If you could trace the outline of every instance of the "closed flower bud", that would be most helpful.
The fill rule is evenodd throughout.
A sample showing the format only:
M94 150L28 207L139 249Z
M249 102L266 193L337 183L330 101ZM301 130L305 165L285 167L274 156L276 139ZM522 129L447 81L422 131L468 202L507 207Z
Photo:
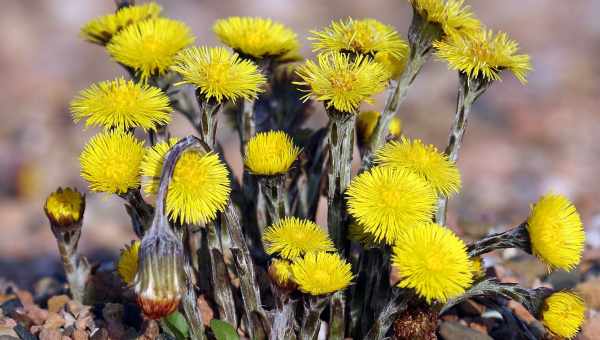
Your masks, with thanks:
M57 190L49 195L44 205L44 209L54 231L58 231L62 232L71 231L81 228L81 224L85 208L85 196L80 193L75 189L67 188L63 189L59 187Z
M134 290L137 295L138 303L147 317L151 319L159 319L168 315L175 311L179 304L185 284L185 279L183 269L183 253L182 246L171 232L160 231L155 233L148 234L142 241L139 257L139 269L134 284Z

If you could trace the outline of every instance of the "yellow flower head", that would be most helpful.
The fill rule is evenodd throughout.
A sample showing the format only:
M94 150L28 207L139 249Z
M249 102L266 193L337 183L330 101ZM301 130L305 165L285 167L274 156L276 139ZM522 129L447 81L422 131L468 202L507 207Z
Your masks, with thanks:
M122 250L118 262L117 267L117 271L122 280L127 284L130 285L132 284L134 280L138 270L138 255L141 243L139 240L136 240Z
M469 6L464 5L464 0L409 0L414 9L418 12L421 17L428 22L438 25L446 37L452 37L452 38L469 36L477 33L480 29L481 24L474 16Z
M263 236L265 244L265 251L269 254L278 254L282 257L288 259L293 259L307 253L323 251L331 251L335 250L334 246L326 231L312 221L293 217L286 217L266 229Z
M580 262L585 242L585 234L580 217L574 205L565 197L561 195L549 194L540 198L537 203L533 205L527 221L527 229L530 237L532 252L548 265L552 268L560 268L568 271L573 269Z
M392 264L398 271L401 278L398 286L404 288L412 288L429 303L435 300L443 303L450 299L463 293L472 283L472 265L469 259L464 242L449 229L434 223L429 222L422 225L418 225L405 229L398 238L393 250Z
M291 166L297 158L300 152L300 148L295 145L289 135L282 131L268 131L270 132L258 133L248 141L246 152L246 156L244 162L249 171L257 175L274 175L287 173Z
M183 153L178 160L174 170L173 176L168 188L166 203L166 210L170 217L176 221L189 224L205 223L215 219L217 212L223 211L229 199L230 187L229 172L217 154L211 153L204 154L196 150L188 150ZM143 186L146 193L151 194L157 193L165 155L171 147L177 143L177 139L173 138L171 140L159 143L152 147L147 149L141 165L141 171L144 178Z
M108 52L116 61L133 69L143 81L147 81L150 76L161 75L167 71L170 66L174 64L174 58L177 53L194 42L194 38L189 27L183 23L179 21L163 18L157 18L143 21L137 24L129 26L113 37L107 47Z
M545 299L541 318L545 327L553 333L563 338L571 339L575 337L583 323L585 318L585 305L583 299L573 292L556 292Z
M388 129L389 129L389 134L397 138L401 136L402 132L402 122L399 117L394 116L390 121Z
M145 130L155 130L158 125L164 125L169 123L171 119L170 114L171 110L169 99L159 88L127 81L121 77L114 80L97 83L80 92L78 96L72 101L70 106L74 121L77 122L87 117L85 126L101 126L126 130L137 127L141 127Z
M158 4L152 2L141 5L124 7L120 9L116 13L102 16L90 21L83 26L80 33L84 39L95 44L104 45L108 43L114 35L124 28L141 21L158 17L162 9Z
M390 79L397 79L404 71L406 64L406 57L399 58L389 53L385 52L380 52L375 55L375 61L383 65L390 75Z
M271 263L268 271L271 277L279 286L284 287L288 287L290 283L292 277L291 268L291 262L287 260L283 259L274 259Z
M460 191L461 185L461 178L460 173L455 163L450 161L446 155L438 151L435 146L423 144L421 140L416 139L411 141L403 137L399 142L395 141L389 142L376 152L375 160L378 165L387 167L402 168L411 171L425 179L439 195L447 197Z
M527 83L526 74L532 69L529 56L525 54L516 54L518 50L518 43L510 39L506 33L500 32L495 34L490 30L485 30L468 38L460 38L450 39L434 42L434 46L437 50L436 54L440 58L447 61L450 68L466 74L470 78L475 78L482 77L489 81L500 80L500 72L504 70L509 70L522 83Z
M406 58L408 50L408 46L405 40L403 40L392 26L386 25L374 19L369 19L355 20L349 17L347 20L333 21L330 26L326 27L321 31L310 31L314 35L308 39L313 41L314 51L337 52L350 52L358 54L374 56L380 52L386 53L398 59L402 59Z
M218 37L220 41L229 46L239 53L256 58L273 57L278 58L298 54L300 46L296 35L292 30L281 24L270 19L255 17L229 17L229 18L217 20L213 26L213 30Z
M379 118L381 114L379 111L363 111L358 115L356 123L357 134L360 140L365 143L369 141L371 137L378 122Z
M192 47L184 50L177 55L175 59L176 64L171 68L182 75L183 79L182 83L194 84L207 99L214 98L217 102L221 102L225 99L233 101L240 98L247 99L255 99L258 93L264 91L260 88L266 81L253 62L241 59L236 53L232 53L223 47Z
M144 152L143 141L139 140L131 134L119 130L103 132L91 138L80 155L81 173L82 178L88 181L91 191L121 194L127 192L128 189L138 187L140 183L139 169Z
M324 101L327 108L334 107L337 111L348 112L355 112L362 101L373 103L372 95L384 90L390 75L381 64L361 55L354 58L342 53L333 52L325 55L318 55L318 65L311 61L307 61L304 65L299 66L296 72L304 80L295 84L309 87L308 93L302 98L306 100L313 96L318 100Z
M59 188L47 197L44 207L45 212L52 223L58 226L67 228L73 226L81 221L85 207L85 197L75 189L69 188Z
M305 255L303 258L298 258L292 263L291 270L293 279L298 285L300 291L312 295L321 295L331 293L344 289L350 284L353 277L351 270L351 265L344 260L339 255L334 253L319 252Z
M376 167L364 172L353 179L346 193L348 200L348 211L363 227L365 231L373 235L377 241L383 240L389 244L393 244L400 235L402 231L410 227L430 221L434 212L437 199L435 192L429 183L420 176L408 170L389 167Z

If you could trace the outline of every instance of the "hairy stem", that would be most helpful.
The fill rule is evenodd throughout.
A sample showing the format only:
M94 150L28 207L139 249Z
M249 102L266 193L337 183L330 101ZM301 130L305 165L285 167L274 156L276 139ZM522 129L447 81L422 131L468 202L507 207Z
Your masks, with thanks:
M227 268L222 252L221 243L217 234L214 223L209 223L206 227L208 228L207 233L207 237L211 268L211 284L215 301L218 307L220 319L225 321L234 326L237 325L237 316L235 306L235 302Z
M131 219L133 228L138 238L142 238L146 230L150 227L154 213L154 208L150 204L146 203L141 194L139 187L134 189L129 189L126 193L121 195L122 198L126 200L125 208Z
M327 305L329 298L327 297L320 297L311 296L307 297L308 301L304 307L305 314L302 321L302 325L299 337L300 340L316 340L318 335L319 330L321 323L320 316L323 311Z
M265 202L268 219L269 224L275 223L286 216L290 215L290 209L287 197L287 192L285 186L285 176L278 176L271 179L272 175L268 178L263 178L258 181L261 187L261 191L264 195ZM265 231L262 229L261 233Z
M530 239L526 223L522 223L521 225L501 233L489 235L480 240L468 245L467 249L470 257L475 257L495 250L513 248L519 248L529 253L531 253Z
M201 140L205 142L210 148L212 150L214 149L216 141L216 132L218 121L217 114L222 104L216 102L214 99L206 99L198 90L196 94L198 102L200 109L200 125L197 130L200 132L200 136Z
M66 276L73 299L83 304L88 302L86 299L86 290L87 282L91 272L91 267L84 256L80 256L77 252L78 243L81 235L81 230L80 228L70 231L58 231L53 229L54 233L65 272Z
M346 303L345 291L339 291L334 293L331 297L330 310L330 321L328 339L331 340L343 340L345 337L345 332L346 318L347 314L345 309Z

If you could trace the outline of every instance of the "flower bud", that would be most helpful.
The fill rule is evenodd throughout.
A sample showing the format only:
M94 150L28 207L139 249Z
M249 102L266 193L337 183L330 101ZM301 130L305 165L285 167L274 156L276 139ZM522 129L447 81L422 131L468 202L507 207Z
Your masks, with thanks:
M140 306L146 316L151 319L159 319L172 313L177 309L185 286L185 278L183 270L183 250L175 235L167 231L161 231L147 234L142 241L139 257L139 269L135 279L134 288Z
M85 208L85 196L78 192L76 189L68 188L63 189L59 187L56 191L50 194L46 200L44 207L45 212L51 224L53 231L58 232L63 232L72 231L81 228L83 216Z
M291 273L291 264L289 261L282 259L274 259L268 268L268 272L269 276L274 283L279 287L285 290L291 291L297 289L297 284L292 280Z

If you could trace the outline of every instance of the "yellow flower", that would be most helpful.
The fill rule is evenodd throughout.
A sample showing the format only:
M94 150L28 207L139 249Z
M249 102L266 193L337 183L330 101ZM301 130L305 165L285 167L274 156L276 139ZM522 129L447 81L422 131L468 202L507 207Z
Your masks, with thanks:
M399 58L389 53L385 52L380 52L375 55L375 61L383 65L390 75L390 79L397 79L404 71L406 64L406 57Z
M75 189L69 188L57 188L59 189L52 193L47 198L44 207L45 212L52 224L61 227L68 228L80 222L85 208L85 197Z
M389 127L389 134L393 136L394 137L400 137L402 133L402 122L399 117L394 117L390 120Z
M476 19L471 11L469 6L464 6L464 0L408 0L413 7L424 20L437 25L441 28L443 35L454 38L468 36L475 34L480 30L481 23Z
M167 212L172 219L181 223L194 224L210 222L216 218L217 212L223 211L229 199L230 189L229 172L217 154L211 153L204 154L196 150L188 150L183 153L178 160L167 192L166 205ZM157 194L164 158L167 152L178 140L173 138L167 142L161 142L152 147L147 149L141 165L141 171L144 178L143 186L146 194Z
M294 217L287 217L282 219L278 222L268 227L265 231L263 237L265 244L265 251L269 254L278 254L282 257L288 259L293 259L307 253L322 251L331 251L335 250L333 243L325 230L315 223L309 220L301 219Z
M114 35L118 33L122 29L138 22L149 19L158 17L162 9L158 4L151 2L142 5L125 7L120 9L116 13L102 16L90 21L83 26L80 33L83 38L88 41L97 44L104 45L108 43Z
M389 244L393 244L403 230L412 226L425 223L431 220L437 200L435 192L428 182L418 175L405 169L397 169L389 167L376 167L364 172L353 179L346 193L348 200L348 211L364 228L368 233L373 234L377 241L383 240Z
M296 35L292 30L281 24L270 19L255 17L229 17L229 18L217 20L213 26L213 30L220 40L222 42L232 48L243 56L250 56L256 58L272 57L277 58L298 54L299 46Z
M131 285L134 280L138 270L138 256L141 243L139 240L136 240L122 250L118 262L117 267L117 271L119 275L126 284Z
M292 277L291 268L291 262L287 260L283 259L273 259L269 268L269 273L274 281L281 287L288 287L290 283Z
M368 142L370 139L378 122L379 118L381 114L379 111L363 111L358 115L356 123L357 134L360 140L364 143Z
M573 292L556 292L545 299L541 318L544 325L553 333L564 338L571 339L575 337L584 321L585 317L585 305L583 299Z
M447 61L450 68L466 74L470 78L475 78L482 77L489 81L501 79L500 74L502 70L509 70L522 83L527 83L526 74L532 69L529 56L525 54L516 54L518 50L518 43L510 39L506 33L500 32L495 34L490 30L485 30L468 38L460 38L450 39L434 42L434 46L437 50L436 54L440 58Z
M397 270L401 278L398 286L404 288L412 288L429 303L435 300L443 303L450 299L463 293L472 284L472 265L469 259L464 242L449 229L434 223L429 222L422 225L418 225L405 229L398 238L393 250L392 264Z
M268 131L270 132L258 133L248 141L244 163L250 172L257 175L274 175L287 173L291 166L297 158L300 152L300 148L295 145L289 135L282 131Z
M385 89L389 74L381 64L361 55L354 58L342 53L333 52L328 55L318 55L318 65L311 61L307 61L304 65L299 66L296 72L304 80L293 84L310 87L303 99L307 100L312 96L318 100L324 101L327 108L334 107L337 111L348 112L355 112L362 101L370 103L374 102L371 96Z
M322 252L306 254L303 258L298 258L292 263L291 270L293 279L298 285L300 291L312 295L321 295L331 293L344 289L350 284L353 277L351 270L351 265L341 258L338 254Z
M253 62L239 58L238 54L232 53L222 47L192 47L184 50L177 55L175 59L176 64L170 68L183 76L183 83L194 84L207 99L214 98L217 102L221 102L225 99L232 101L239 99L255 99L258 93L264 91L260 88L266 81Z
M398 59L403 59L407 56L408 48L407 42L403 40L392 26L386 25L374 19L369 19L355 20L349 17L347 20L333 21L330 26L326 27L321 31L310 31L314 35L308 39L313 41L314 51L337 52L351 52L356 54L360 54L374 56L380 52L386 53Z
M87 117L85 126L101 126L126 130L137 127L141 127L145 130L155 130L158 125L167 125L171 119L170 112L172 111L169 99L159 88L127 81L121 77L114 80L97 83L80 92L78 96L72 101L70 106L74 121L77 122Z
M194 38L189 27L183 23L179 21L163 18L157 18L144 21L126 28L116 35L113 38L107 46L107 49L112 58L118 62L132 68L143 81L147 81L150 76L161 75L167 71L170 66L174 63L174 58L177 53L194 42Z
M118 130L101 133L91 138L80 155L81 173L82 178L88 182L92 191L121 194L127 192L128 189L138 187L140 183L139 170L144 151L144 143L132 135Z
M450 161L446 155L438 151L435 146L423 144L421 140L416 139L412 141L402 137L400 141L392 141L388 143L376 152L375 161L379 165L387 167L402 168L411 171L420 176L427 181L440 196L448 197L460 191L461 185L461 178L460 173L455 163Z
M527 229L530 237L532 250L534 254L552 268L560 268L568 271L574 269L580 261L585 241L585 234L580 217L574 205L565 197L561 195L549 194L540 198L537 203L533 205L527 221Z

